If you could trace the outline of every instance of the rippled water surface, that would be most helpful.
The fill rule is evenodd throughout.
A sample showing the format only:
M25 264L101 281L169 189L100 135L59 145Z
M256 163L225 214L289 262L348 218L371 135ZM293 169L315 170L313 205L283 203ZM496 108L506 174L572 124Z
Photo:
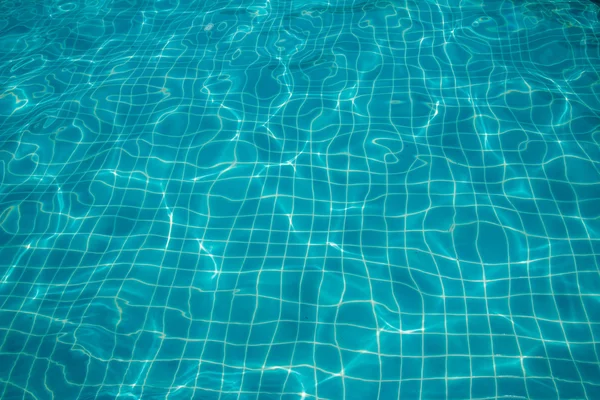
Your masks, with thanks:
M406 0L7 1L0 2L0 399L381 399L600 398L600 7L590 1Z

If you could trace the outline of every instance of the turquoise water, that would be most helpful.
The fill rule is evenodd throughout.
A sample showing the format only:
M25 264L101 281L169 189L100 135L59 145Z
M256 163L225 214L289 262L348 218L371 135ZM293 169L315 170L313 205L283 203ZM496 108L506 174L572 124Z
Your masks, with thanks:
M0 7L0 399L492 399L600 399L600 7L591 2L438 0L34 1L1 1Z

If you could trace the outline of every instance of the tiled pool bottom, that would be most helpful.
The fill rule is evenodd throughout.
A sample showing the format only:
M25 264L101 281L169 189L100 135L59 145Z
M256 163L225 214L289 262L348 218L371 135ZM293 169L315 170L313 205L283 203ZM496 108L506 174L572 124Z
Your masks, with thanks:
M599 7L590 2L381 0L105 1L4 1L0 3L0 399L493 399L600 399L600 274L600 82Z

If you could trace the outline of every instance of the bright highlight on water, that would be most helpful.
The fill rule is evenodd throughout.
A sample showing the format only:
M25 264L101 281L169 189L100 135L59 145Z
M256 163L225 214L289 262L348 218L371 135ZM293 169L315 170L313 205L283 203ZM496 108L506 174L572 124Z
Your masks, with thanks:
M527 0L94 0L60 1L7 0L0 2L0 399L509 399L600 399L600 6L589 0Z

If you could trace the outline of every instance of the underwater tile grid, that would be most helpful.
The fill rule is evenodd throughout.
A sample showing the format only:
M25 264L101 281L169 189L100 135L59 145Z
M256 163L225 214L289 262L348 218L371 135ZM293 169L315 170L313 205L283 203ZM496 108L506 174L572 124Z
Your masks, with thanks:
M0 399L600 399L600 7L591 1L515 0L3 0L0 4Z

